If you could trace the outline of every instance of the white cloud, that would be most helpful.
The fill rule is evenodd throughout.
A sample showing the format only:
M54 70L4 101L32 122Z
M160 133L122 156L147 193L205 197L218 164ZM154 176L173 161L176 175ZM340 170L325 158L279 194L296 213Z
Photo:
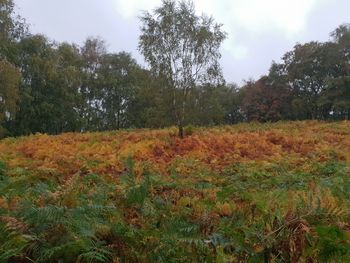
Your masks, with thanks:
M270 32L279 32L283 38L291 38L298 34L302 33L305 27L309 13L317 0L219 0L215 1L209 0L194 0L196 8L198 13L204 13L214 16L216 20L224 25L224 30L228 33L229 37L224 46L236 59L244 59L250 51L243 47L245 39L241 39L236 31L243 31L247 34L253 35L252 38ZM151 10L160 4L162 0L114 0L117 11L121 15L127 19L134 19L140 14L141 10Z
M232 48L227 48L228 52L229 50L232 56L233 55L234 58L238 60L242 60L246 58L249 54L249 51L247 47L243 46L235 46Z
M308 14L311 10L316 0L267 0L263 1L259 0L246 0L244 1L236 1L233 3L234 7L233 8L235 20L242 26L254 32L255 33L267 31L275 29L283 31L288 36L301 32L304 29Z
M205 14L213 16L217 22L223 24L223 28L228 34L227 40L223 43L222 50L226 57L225 60L230 61L231 64L254 62L255 64L257 53L256 47L260 45L260 41L264 41L266 47L266 38L272 36L275 40L279 38L285 43L285 41L291 42L303 35L307 29L307 24L311 13L317 4L323 3L331 0L215 0L193 0L198 14ZM161 0L110 0L115 1L115 5L119 14L126 19L135 21L142 10L146 10L150 11L161 4ZM271 63L265 61L264 65L257 64L256 67L266 68L266 64ZM234 71L245 71L237 67ZM272 52L270 49L265 52Z
M308 15L317 0L219 0L215 1L209 0L194 0L198 13L205 13L213 16L219 21L225 24L226 28L231 27L243 27L250 31L263 33L263 31L274 29L278 29L283 31L287 34L292 34L297 33L303 30ZM150 10L160 4L162 0L113 0L119 14L129 19L137 16L141 10Z
M127 19L132 19L136 17L140 14L141 11L146 10L150 11L151 10L161 4L161 0L111 0L114 1L115 7L118 13Z
M224 24L223 28L228 34L228 39L223 43L221 63L227 79L238 81L249 76L258 77L266 72L272 60L277 60L297 42L302 43L313 40L325 41L329 39L328 34L340 24L349 21L348 11L350 7L350 0L215 0L194 0L198 14L205 13L214 17L217 22ZM131 51L138 60L142 62L142 57L136 50L139 34L138 17L143 9L150 11L161 4L161 0L105 0L101 1L93 0L14 0L20 13L32 26L32 33L43 33L56 40L82 43L87 36L98 35L107 40L113 52L122 50ZM90 19L95 16L99 19Z

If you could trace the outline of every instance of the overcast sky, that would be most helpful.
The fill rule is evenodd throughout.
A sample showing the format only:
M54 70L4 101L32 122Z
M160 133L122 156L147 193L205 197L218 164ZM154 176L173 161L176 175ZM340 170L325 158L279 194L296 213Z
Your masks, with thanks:
M284 53L290 50L297 42L302 43L313 40L325 41L329 39L329 33L342 23L350 22L350 0L198 0L194 0L198 14L204 13L213 16L216 21L223 24L223 28L228 34L228 38L222 46L222 57L221 64L227 81L241 84L243 79L256 78L267 73L272 60L278 61ZM82 44L88 36L98 36L107 41L109 51L115 52L124 51L130 52L142 64L143 60L137 49L139 30L138 16L142 10L151 10L160 4L162 0L15 0L19 14L27 20L33 33L42 33L48 36L51 40L72 42Z

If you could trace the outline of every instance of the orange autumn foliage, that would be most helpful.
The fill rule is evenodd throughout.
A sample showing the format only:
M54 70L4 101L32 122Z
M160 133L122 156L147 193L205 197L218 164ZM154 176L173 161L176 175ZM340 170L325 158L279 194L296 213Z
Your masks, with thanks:
M50 136L43 134L38 134L17 139L5 139L0 142L0 159L4 160L11 167L18 167L55 172L67 175L72 175L80 171L117 176L122 173L125 168L123 162L128 156L132 156L135 161L136 169L142 170L146 162L149 168L162 173L169 173L169 168L177 159L193 160L206 167L215 170L220 170L231 164L239 162L273 160L278 161L288 157L292 163L299 164L310 158L323 162L334 157L341 160L350 160L350 122L327 123L308 121L303 122L293 122L279 123L254 130L253 126L245 124L240 125L198 129L191 136L181 139L173 135L172 129L154 130L143 130L96 133L68 133L56 136Z

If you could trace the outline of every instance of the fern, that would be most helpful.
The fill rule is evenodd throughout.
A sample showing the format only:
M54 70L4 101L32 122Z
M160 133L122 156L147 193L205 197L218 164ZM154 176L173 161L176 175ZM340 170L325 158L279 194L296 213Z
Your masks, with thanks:
M22 256L24 253L25 249L29 243L32 239L31 236L20 233L14 229L5 224L1 222L0 223L0 262L6 262L11 259Z
M329 262L330 260L334 259L345 262L346 261L342 261L350 258L350 242L347 238L345 232L340 229L336 227L330 227L320 226L315 229L319 235L318 246L320 250L319 254L321 259L325 262Z
M130 186L133 186L135 183L135 174L134 169L135 163L133 158L131 157L133 156L128 156L125 161L125 164L126 170L123 177L124 181Z
M133 159L130 157L126 160L127 170L126 172L123 176L121 181L125 184L124 188L125 193L124 196L126 205L135 205L142 206L144 202L149 195L151 184L150 177L148 173L144 174L141 183L137 184L135 176L134 173L133 169L134 171L133 165L134 167Z
M8 161L7 165L0 161L0 262L34 261L39 262L221 262L350 262L349 247L349 168L346 162L349 151L347 137L340 135L338 130L327 124L313 124L311 132L299 133L308 125L302 122L297 124L253 125L254 126L214 128L209 132L203 129L185 140L178 140L165 131L140 132L131 134L122 131L116 139L112 133L102 134L64 135L53 137L39 135L14 141L10 144L0 142L0 160ZM333 132L345 142L341 146L333 144L330 140L314 139L323 138ZM114 142L117 147L111 147L104 140ZM337 125L344 130L348 127L347 123ZM125 158L131 151L134 156ZM291 137L290 128L296 133ZM53 147L47 147L48 139Z
M0 181L4 180L6 176L5 172L6 170L6 166L4 162L0 161Z
M99 242L91 242L91 246L84 246L84 251L78 256L77 261L78 262L109 262L112 260L110 260L112 255L111 251L105 247L103 243Z

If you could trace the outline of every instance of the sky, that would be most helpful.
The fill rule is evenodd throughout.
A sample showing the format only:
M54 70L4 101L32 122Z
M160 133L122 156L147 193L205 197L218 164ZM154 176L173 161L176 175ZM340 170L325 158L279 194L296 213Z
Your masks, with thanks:
M297 43L303 43L314 40L321 41L330 40L329 33L341 24L350 22L350 0L344 0L194 0L198 15L203 14L213 16L216 22L223 24L223 30L227 32L228 36L221 48L222 59L221 64L226 82L242 84L244 80L257 79L262 75L267 74L272 61L280 61L281 57ZM143 10L150 11L161 4L161 0L14 0L17 6L18 13L25 18L30 27L32 33L41 33L56 41L82 44L87 37L100 37L105 40L109 51L114 52L126 51L132 53L133 57L140 63L147 66L137 49L140 23L138 18Z

